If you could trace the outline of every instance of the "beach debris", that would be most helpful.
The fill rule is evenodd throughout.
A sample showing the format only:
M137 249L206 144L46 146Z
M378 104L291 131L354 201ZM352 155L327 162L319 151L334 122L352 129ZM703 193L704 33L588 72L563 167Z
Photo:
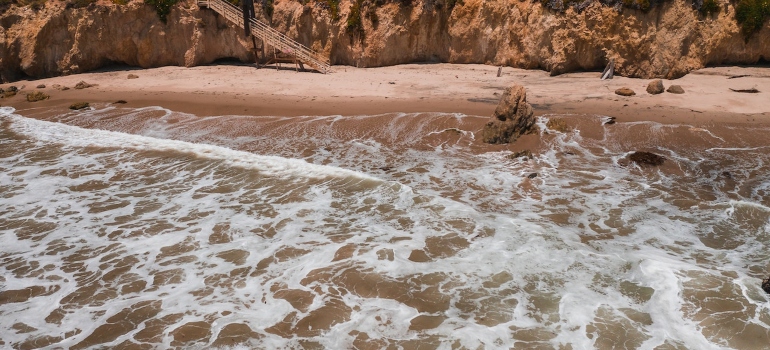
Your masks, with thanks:
M528 177L526 178L533 179L538 176L538 173L532 173L526 176Z
M115 104L125 104L128 102L124 100L118 100L112 103Z
M507 156L507 158L511 159L524 158L532 159L533 157L532 152L529 150L524 150L516 152L515 152Z
M664 157L650 152L638 151L632 153L628 158L633 162L643 166L659 166L663 164L665 159Z
M745 89L738 89L728 88L732 91L742 93L757 93L761 92L759 90L755 88Z
M614 75L615 61L614 59L610 59L609 63L608 64L603 71L601 76L601 80L612 79Z
M497 77L501 77L502 73L502 66L499 66L497 73Z
M83 89L88 88L94 86L94 85L87 83L84 81L80 81L75 85L75 89Z
M728 79L733 79L747 77L751 76L747 74L743 74L741 75L733 75L728 77Z
M666 90L668 93L679 94L684 94L685 92L683 88L679 85L672 85Z
M603 125L612 125L616 123L616 117L609 117L604 121Z
M392 170L392 167L388 166L382 166L384 167L379 167L378 169L386 172Z
M558 131L564 133L569 132L571 129L563 119L555 118L550 118L546 124L546 127L551 130Z
M394 85L396 83L392 81L388 82L388 84L390 84Z
M31 92L26 95L26 98L28 102L35 102L43 100L50 98L50 96L42 92L38 91L33 91L35 92Z
M732 174L728 171L724 171L720 174L723 178L724 177L728 179L732 179Z
M616 90L615 89L615 94L623 96L631 96L635 95L635 93L632 89L625 87L623 87Z
M536 121L532 107L526 100L526 89L520 85L514 85L505 89L500 101L493 114L493 121L487 123L482 131L482 136L483 142L493 144L503 144L513 142L521 135L531 133L537 131Z
M662 80L658 79L655 79L649 83L646 89L647 92L654 95L663 93L665 90Z
M139 76L134 74L128 74L127 77L127 79L135 79L139 78Z
M36 88L41 89L46 88L46 85L44 84L40 84L36 86Z
M78 110L90 107L88 102L78 102L76 103L71 104L69 108L73 110Z
M770 294L770 277L767 278L762 280L761 288L767 293Z

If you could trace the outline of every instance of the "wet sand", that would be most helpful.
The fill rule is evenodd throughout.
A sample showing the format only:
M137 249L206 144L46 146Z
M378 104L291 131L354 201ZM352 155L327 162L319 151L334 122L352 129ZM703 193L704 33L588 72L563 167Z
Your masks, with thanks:
M619 77L602 82L598 72L570 73L551 78L545 71L503 68L501 77L496 77L498 67L483 65L429 64L409 64L390 67L372 68L334 67L334 72L326 75L292 70L258 69L248 65L218 65L188 68L180 67L166 67L142 70L127 68L5 84L0 87L24 86L21 93L14 97L0 100L0 104L13 106L20 111L39 107L65 110L73 102L109 103L119 100L127 101L125 107L157 106L201 116L222 115L300 116L305 115L368 115L397 112L453 112L484 116L491 115L504 88L514 84L523 84L528 90L528 99L538 115L553 113L613 115L618 122L649 121L703 125L726 122L770 122L770 68L756 67L723 67L702 69L676 80L663 80L665 86L681 85L686 93L651 95L644 90L651 80ZM38 102L26 102L26 92L41 90L52 98ZM615 95L614 90L627 86L636 92L636 96L626 97ZM97 86L80 90L72 89L80 80ZM736 93L729 89L759 89L759 93ZM53 88L55 84L72 88L65 91ZM139 75L137 79L127 79L128 74ZM42 83L47 88L35 89Z

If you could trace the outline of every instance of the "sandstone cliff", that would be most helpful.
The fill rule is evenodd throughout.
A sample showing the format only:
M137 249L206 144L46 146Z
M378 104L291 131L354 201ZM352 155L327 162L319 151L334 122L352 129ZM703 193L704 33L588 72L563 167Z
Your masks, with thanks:
M578 70L601 69L611 57L616 60L616 73L625 76L675 78L707 65L728 64L753 64L770 58L770 22L746 42L735 20L735 5L727 0L721 0L719 13L704 17L693 9L689 0L676 0L655 6L648 12L625 9L619 11L595 1L579 12L570 8L563 12L550 11L538 2L514 0L466 0L451 7L435 0L415 0L409 5L393 2L361 8L360 30L350 30L348 20L356 0L341 2L338 19L333 20L326 2L301 3L295 0L276 0L271 19L258 8L258 16L310 47L329 56L333 64L369 67L423 61L462 63L480 63L544 69L556 74ZM53 0L40 10L12 7L0 16L0 81L11 81L25 76L40 77L89 71L114 62L142 67L169 65L196 66L221 58L235 58L246 62L254 60L250 40L211 11L199 9L193 1L182 2L173 8L165 25L151 8L137 0L124 5L100 2L81 9L69 8L62 2Z

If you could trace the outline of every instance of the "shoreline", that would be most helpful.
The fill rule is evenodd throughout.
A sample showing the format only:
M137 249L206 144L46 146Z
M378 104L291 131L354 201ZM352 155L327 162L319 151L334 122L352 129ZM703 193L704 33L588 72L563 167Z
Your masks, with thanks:
M334 72L328 74L269 68L258 69L249 65L220 65L193 67L166 67L147 69L116 69L35 80L24 80L0 86L4 88L12 85L24 88L15 97L0 99L0 104L16 108L19 112L47 108L53 113L66 112L73 102L108 103L122 100L129 102L121 106L132 108L159 106L175 111L204 116L225 115L280 116L333 115L345 116L396 113L442 112L491 117L504 88L515 83L526 87L528 103L532 104L536 115L553 114L581 114L614 116L618 122L652 121L666 124L679 123L702 125L717 123L770 123L770 108L767 104L770 87L770 69L762 67L722 67L701 69L677 80L663 80L664 86L681 85L686 93L679 95L665 92L659 95L650 95L644 90L651 79L617 77L602 81L597 72L570 73L552 77L544 71L503 68L501 77L496 76L498 67L474 64L412 64L374 68L334 67ZM41 91L51 96L48 100L27 103L25 96L30 91ZM636 91L636 96L624 97L613 93L619 87L628 87ZM756 88L761 92L753 94L733 92L729 88ZM96 86L80 90L73 88L80 80ZM53 88L54 83L71 88L65 91ZM127 79L128 74L139 75L137 79ZM34 88L43 83L47 88Z

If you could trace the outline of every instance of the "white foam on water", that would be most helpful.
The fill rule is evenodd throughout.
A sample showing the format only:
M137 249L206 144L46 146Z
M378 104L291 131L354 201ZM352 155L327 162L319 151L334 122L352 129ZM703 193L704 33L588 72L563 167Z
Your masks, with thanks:
M111 131L86 129L12 115L12 110L4 115L12 116L11 130L43 142L59 143L78 148L92 147L117 148L156 151L170 151L186 153L191 153L197 156L226 161L230 166L254 169L271 176L289 175L294 176L304 176L314 178L339 177L356 177L363 180L380 181L375 178L365 174L334 167L310 164L302 160L270 156L265 156L204 144L196 144L180 141L154 138Z
M13 116L9 127L32 140L20 154L0 159L2 183L20 183L0 205L0 225L15 220L53 223L38 241L18 236L22 230L0 230L6 254L54 268L36 275L6 272L8 289L34 285L59 286L59 291L23 302L0 305L0 328L9 329L18 321L38 329L28 334L0 330L10 344L38 336L59 335L77 328L82 332L57 344L66 348L82 341L111 316L140 301L163 301L156 319L180 313L165 329L157 346L172 347L173 330L189 322L213 318L210 341L197 344L208 347L228 323L244 323L263 337L249 346L265 348L301 347L300 341L313 341L328 349L354 347L356 331L369 338L403 346L408 341L434 342L438 348L452 348L455 343L467 348L558 347L586 348L621 347L653 349L664 344L703 349L738 347L736 340L723 338L711 324L701 321L720 308L715 299L739 303L745 310L718 312L768 329L768 301L757 293L759 281L750 270L767 262L767 207L749 198L733 199L737 194L718 195L716 200L693 196L694 206L676 206L677 193L686 192L678 175L617 165L629 151L591 145L577 132L558 133L546 141L546 150L531 160L509 160L505 152L474 154L460 145L427 150L394 148L371 138L356 138L350 147L319 152L310 159L337 167L287 162L215 146L53 125ZM129 281L146 281L142 291L84 299L85 307L68 307L60 325L44 321L78 288L77 276L107 274L131 256L139 261L117 281L104 284L99 291L121 290ZM433 305L446 298L439 310L419 312L420 303L402 302L393 297L366 296L356 289L375 283L403 285L415 296L432 286L438 291L422 303ZM293 328L301 320L328 305L344 305L350 311L335 324L320 331ZM73 270L62 261L78 250L102 247L106 250L83 259L83 267ZM299 310L274 290L300 290L314 300ZM424 330L409 330L410 322L419 316L444 317L440 325ZM687 172L703 156L667 149ZM409 260L415 250L449 249L424 263ZM713 234L729 235L741 241L725 249L705 239ZM267 330L290 315L293 334L285 337ZM397 169L374 177L364 173L387 160ZM148 323L143 324L103 346L115 346L136 336ZM327 178L375 181L376 186L351 186L346 182ZM389 122L401 130L414 116L402 115ZM220 257L237 249L249 254L234 262ZM44 151L57 155L45 162L28 161ZM692 296L714 290L728 290L709 299ZM149 128L162 137L177 137L170 130ZM318 174L320 181L295 181L308 173ZM360 286L344 280L367 273ZM106 187L80 188L91 181L102 181ZM163 256L174 244L182 247L177 255ZM730 323L722 327L737 335L743 330ZM155 283L161 275L180 283ZM145 151L160 151L182 154L173 157ZM52 255L52 247L72 247ZM243 157L245 165L229 159Z

